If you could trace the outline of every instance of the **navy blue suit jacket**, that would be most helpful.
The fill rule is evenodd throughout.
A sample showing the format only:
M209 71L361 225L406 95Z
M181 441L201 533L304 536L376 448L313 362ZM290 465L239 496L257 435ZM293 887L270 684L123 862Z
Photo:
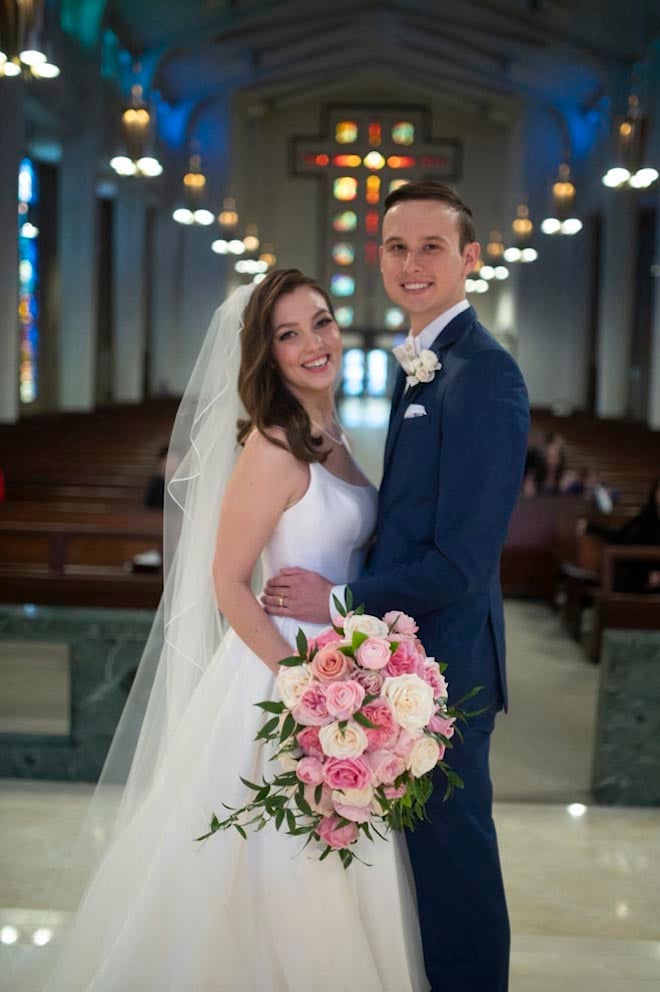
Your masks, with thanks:
M386 446L375 541L368 556L364 577L350 584L354 602L376 616L397 608L417 618L427 654L449 664L450 703L479 683L486 688L474 702L499 708L507 705L504 630L499 564L509 520L519 494L529 431L529 404L525 384L516 362L482 326L471 306L451 321L431 346L443 365L432 381L404 390L405 378L400 371L395 389ZM403 419L410 402L425 406L426 415Z

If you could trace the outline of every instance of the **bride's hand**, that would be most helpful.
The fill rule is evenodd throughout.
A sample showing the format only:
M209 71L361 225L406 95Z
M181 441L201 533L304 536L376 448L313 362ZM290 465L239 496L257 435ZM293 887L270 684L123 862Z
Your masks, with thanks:
M261 600L266 612L271 615L293 618L300 621L323 624L330 623L329 601L333 583L317 573L298 568L285 568L267 582Z

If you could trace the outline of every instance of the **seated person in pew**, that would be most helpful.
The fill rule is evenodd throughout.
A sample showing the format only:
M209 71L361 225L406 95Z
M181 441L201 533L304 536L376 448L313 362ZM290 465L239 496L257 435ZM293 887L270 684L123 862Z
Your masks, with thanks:
M569 485L566 491L571 495L581 496L586 500L593 501L600 513L607 514L612 512L615 500L619 497L618 491L606 487L599 478L596 472L586 465L581 469L574 482Z
M608 544L651 546L660 546L660 477L652 483L647 500L639 513L618 529L607 528L588 521L583 517L578 520L578 534L590 533L600 537ZM615 575L615 591L638 593L660 593L660 555L658 565L654 568L653 563L628 561L617 563Z
M568 468L563 437L557 433L548 433L542 446L531 446L528 451L522 490L525 497L540 495L565 494L571 492L570 488L577 480L577 474Z
M145 508L163 510L164 502L164 491L167 466L168 449L166 445L165 447L161 448L158 454L158 464L157 471L150 479L144 497L144 504Z

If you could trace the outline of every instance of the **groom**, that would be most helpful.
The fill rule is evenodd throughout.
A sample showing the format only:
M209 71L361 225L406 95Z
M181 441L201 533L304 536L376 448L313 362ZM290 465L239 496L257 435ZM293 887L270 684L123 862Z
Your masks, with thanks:
M479 322L465 298L465 280L480 256L471 213L452 188L430 180L407 184L390 193L385 202L380 265L386 292L410 316L411 340L397 355L408 373L398 370L386 445L376 537L362 578L349 584L354 602L376 616L397 608L416 617L427 653L448 664L450 700L457 700L477 684L484 686L473 708L490 710L472 721L447 758L466 785L443 804L444 781L440 772L427 811L430 820L406 835L416 884L427 973L434 992L504 992L507 988L510 933L494 823L488 758L496 711L507 706L503 609L499 577L500 554L521 483L529 426L529 408L525 384L516 363ZM323 576L288 568L267 585L265 601L268 613L327 623L331 585ZM430 349L420 375L410 375L420 350Z

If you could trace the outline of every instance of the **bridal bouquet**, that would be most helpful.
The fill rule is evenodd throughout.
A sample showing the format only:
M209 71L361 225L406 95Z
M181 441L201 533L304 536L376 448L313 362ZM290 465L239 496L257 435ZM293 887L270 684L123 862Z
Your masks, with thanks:
M281 700L257 703L269 716L256 738L268 744L280 769L269 779L256 783L240 779L253 794L250 801L221 820L213 813L209 831L196 840L204 840L219 830L234 828L245 838L247 826L259 830L272 820L276 829L322 844L321 860L336 851L346 868L356 855L352 849L362 832L370 841L383 830L410 828L425 816L425 805L432 792L431 772L438 766L446 777L445 800L463 783L444 759L455 733L460 737L457 720L466 721L468 715L456 705L448 706L448 689L443 665L426 656L414 618L392 610L381 619L365 614L363 607L348 612L335 600L339 613L332 626L308 641L302 631L297 632L298 655L281 660L276 684ZM478 686L459 701L459 705L479 691Z

